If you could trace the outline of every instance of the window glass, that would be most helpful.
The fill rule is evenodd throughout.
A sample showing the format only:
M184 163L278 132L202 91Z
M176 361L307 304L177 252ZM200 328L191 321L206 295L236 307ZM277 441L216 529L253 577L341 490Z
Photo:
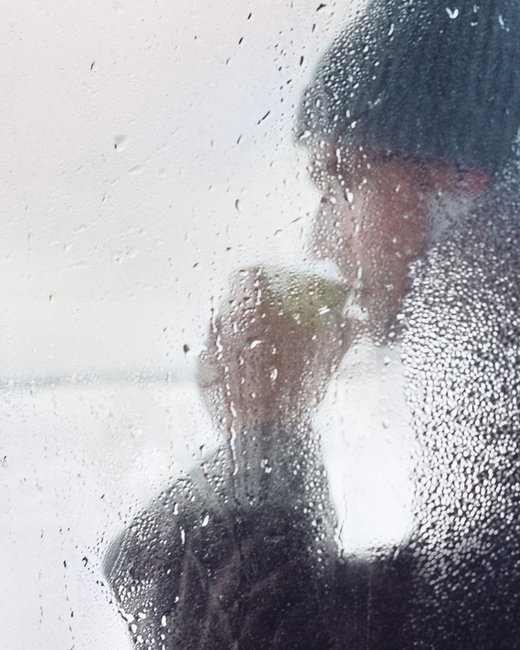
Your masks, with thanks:
M520 124L520 14L513 0L443 3L435 1L252 3L180 3L92 0L69 11L52 2L42 7L7 4L3 29L6 131L0 157L4 180L1 260L5 307L0 322L2 352L0 466L5 523L0 534L2 598L0 621L10 648L306 648L516 648L520 542L518 538L519 321L518 128Z

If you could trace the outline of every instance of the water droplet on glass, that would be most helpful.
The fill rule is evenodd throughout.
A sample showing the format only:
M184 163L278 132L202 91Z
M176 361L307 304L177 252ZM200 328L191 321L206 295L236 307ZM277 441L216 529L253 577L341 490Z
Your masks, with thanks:
M128 140L127 136L123 135L119 135L114 138L114 148L115 150L120 152L124 151L127 145L128 141Z

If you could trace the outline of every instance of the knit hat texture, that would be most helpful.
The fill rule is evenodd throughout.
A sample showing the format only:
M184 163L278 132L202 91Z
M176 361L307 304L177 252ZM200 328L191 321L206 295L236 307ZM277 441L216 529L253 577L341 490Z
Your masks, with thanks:
M303 97L298 123L299 136L302 140L333 142L366 146L492 172L498 171L509 158L520 124L520 2L516 0L383 0L373 0L336 40L322 58L312 82Z

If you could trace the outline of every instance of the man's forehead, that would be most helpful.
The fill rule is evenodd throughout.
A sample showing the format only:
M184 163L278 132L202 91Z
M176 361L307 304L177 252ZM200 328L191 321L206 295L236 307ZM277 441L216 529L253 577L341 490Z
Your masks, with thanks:
M309 169L312 180L320 189L326 189L333 177L343 185L356 186L374 181L379 182L393 180L398 183L407 179L413 179L426 188L432 188L436 191L453 191L456 182L462 182L468 187L473 186L479 190L489 183L491 176L485 172L465 168L438 160L432 160L396 152L386 149L352 145L326 143L310 150L310 162ZM463 189L462 184L458 189Z
M310 154L310 160L317 165L335 165L338 169L344 166L348 167L375 162L379 160L386 160L398 156L389 150L382 148L378 149L370 147L355 145L349 145L341 143L326 143L311 149Z
M312 172L327 172L331 174L343 176L355 173L367 172L376 167L390 165L395 169L399 168L404 172L415 173L419 172L426 173L441 169L449 168L455 173L459 171L467 171L437 160L428 160L418 156L394 151L383 147L379 148L339 143L324 143L311 149L309 158Z
M322 174L334 175L340 178L345 178L362 175L380 164L386 164L393 159L396 163L400 158L388 150L353 145L337 144L326 144L322 146L313 148L310 152L310 173L315 177Z

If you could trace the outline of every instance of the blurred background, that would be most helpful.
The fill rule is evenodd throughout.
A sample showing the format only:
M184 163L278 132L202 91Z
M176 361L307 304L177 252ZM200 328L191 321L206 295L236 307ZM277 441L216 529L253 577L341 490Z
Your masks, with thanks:
M300 95L320 55L356 8L354 3L270 0L220 3L122 0L86 0L71 4L50 0L7 0L3 5L1 32L3 107L2 115L0 256L2 304L0 316L0 496L4 522L0 529L0 610L1 648L129 649L127 627L104 582L100 565L112 539L153 496L217 442L194 389L194 370L211 311L222 299L230 272L260 262L306 267L304 240L319 197L307 179L305 151L294 146L294 116ZM352 473L369 491L388 463L366 461L369 443L351 458ZM399 536L408 524L406 507L388 522L387 541ZM347 544L361 549L373 532L364 525L355 527ZM381 521L387 510L375 496ZM330 428L330 413L322 421Z
M216 300L230 270L257 260L298 261L303 221L316 204L317 194L310 189L305 174L305 152L293 146L295 106L319 52L344 25L346 8L302 0L290 4L268 0L247 4L231 1L225 9L195 0L188 3L158 1L143 6L138 1L105 2L89 0L66 10L59 2L6 2L2 24L4 111L3 145L0 151L3 208L1 269L4 308L1 315L2 383L58 381L86 376L112 378L137 372L160 378L184 372L183 343L196 348L202 337L211 300Z

